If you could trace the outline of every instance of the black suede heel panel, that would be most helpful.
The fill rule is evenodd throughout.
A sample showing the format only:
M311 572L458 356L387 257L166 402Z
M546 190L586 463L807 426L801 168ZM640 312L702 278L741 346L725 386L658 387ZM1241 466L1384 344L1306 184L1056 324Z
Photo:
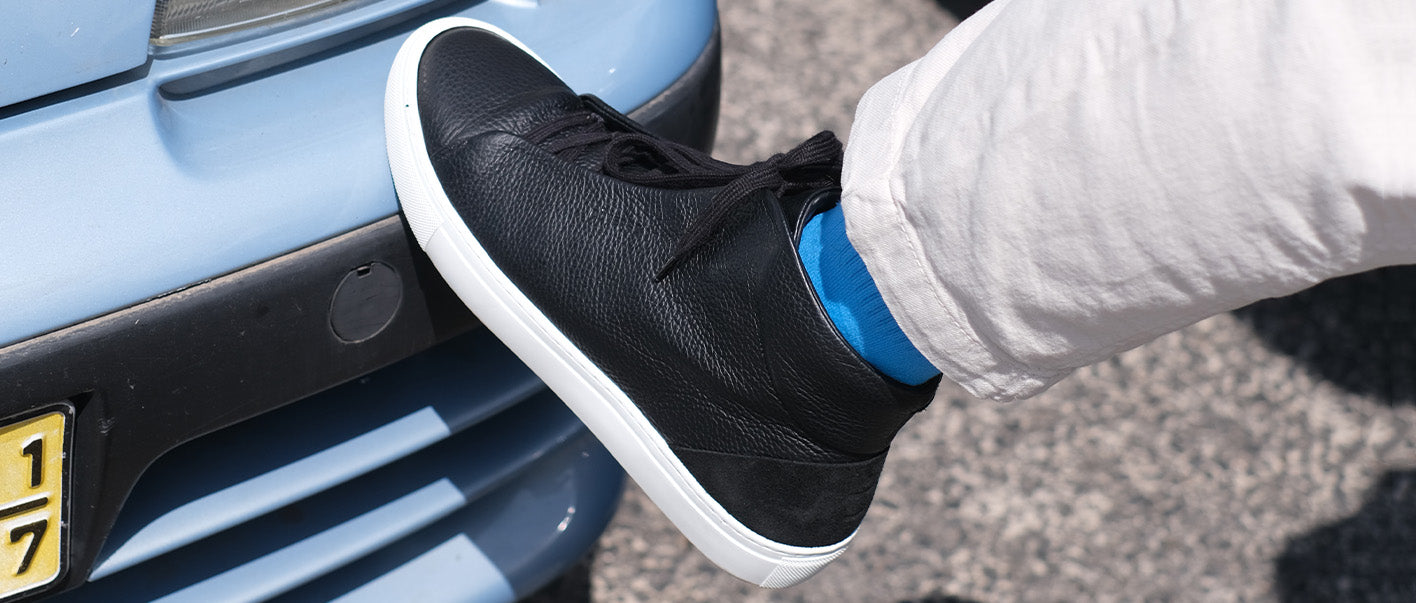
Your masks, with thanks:
M846 539L856 530L869 507L886 457L885 452L853 463L811 463L735 455L695 449L676 448L675 452L706 490L736 518L752 530L775 541L794 546L811 547L834 545Z

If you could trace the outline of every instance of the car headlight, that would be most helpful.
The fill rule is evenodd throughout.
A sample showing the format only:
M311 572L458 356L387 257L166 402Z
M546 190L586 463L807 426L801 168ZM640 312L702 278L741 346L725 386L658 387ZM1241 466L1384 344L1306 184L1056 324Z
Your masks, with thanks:
M157 0L150 41L155 45L166 46L234 31L269 25L342 4L355 4L358 0Z

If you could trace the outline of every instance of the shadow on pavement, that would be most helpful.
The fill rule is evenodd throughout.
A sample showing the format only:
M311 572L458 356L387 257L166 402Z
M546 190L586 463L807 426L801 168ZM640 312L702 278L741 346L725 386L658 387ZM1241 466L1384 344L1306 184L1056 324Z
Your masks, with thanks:
M1291 296L1260 301L1233 313L1253 326L1257 335L1271 348L1294 357L1315 374L1353 393L1372 397L1389 405L1416 405L1416 266L1396 266L1331 280Z
M931 594L917 599L910 599L898 602L901 603L978 603L973 600L950 595Z
M1344 601L1416 601L1416 469L1386 473L1364 505L1354 516L1314 530L1290 541L1276 563L1276 577L1279 599L1285 603Z
M591 603L592 597L591 572L597 549L593 549L562 575L537 591L520 600L520 603Z
M936 0L941 7L950 12L961 21L988 4L988 0Z

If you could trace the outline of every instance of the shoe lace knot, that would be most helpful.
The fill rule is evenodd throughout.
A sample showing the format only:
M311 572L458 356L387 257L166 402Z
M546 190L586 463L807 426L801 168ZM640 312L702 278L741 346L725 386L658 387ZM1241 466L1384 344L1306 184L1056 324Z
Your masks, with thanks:
M753 198L753 194L767 189L778 197L825 187L839 186L843 159L843 146L832 132L824 130L788 151L749 165L739 165L718 160L697 149L636 131L619 131L608 127L605 118L587 109L549 122L525 137L550 152L571 160L580 156L588 146L606 144L600 170L607 176L631 183L652 187L678 189L721 187L712 197L708 205L684 232L673 251L655 274L655 281L661 281L716 234L736 209ZM603 102L592 98L586 98L589 107L604 107Z

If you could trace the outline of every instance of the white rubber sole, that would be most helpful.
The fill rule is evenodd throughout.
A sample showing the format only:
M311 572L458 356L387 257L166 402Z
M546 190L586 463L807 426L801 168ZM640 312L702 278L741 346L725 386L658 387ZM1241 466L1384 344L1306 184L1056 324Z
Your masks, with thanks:
M697 482L644 415L612 381L578 350L515 286L497 267L455 211L436 177L424 143L416 97L418 63L427 44L440 33L453 28L472 27L496 33L536 56L519 41L493 25L467 18L444 18L429 23L414 31L400 49L388 79L385 103L385 122L388 154L402 209L417 240L447 282L467 306L567 404L684 535L713 562L739 578L770 589L789 586L805 580L845 551L854 534L841 542L826 547L800 547L783 544L757 534L734 518Z

